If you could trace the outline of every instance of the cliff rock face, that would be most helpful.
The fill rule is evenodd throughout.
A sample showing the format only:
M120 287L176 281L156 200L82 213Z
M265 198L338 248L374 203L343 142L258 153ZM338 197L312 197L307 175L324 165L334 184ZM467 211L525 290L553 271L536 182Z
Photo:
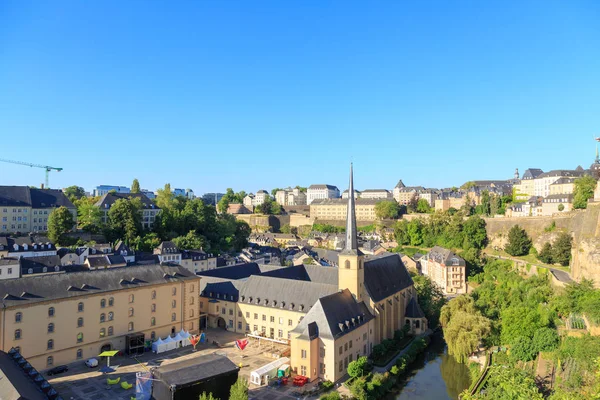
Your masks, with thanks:
M571 277L579 282L582 278L593 279L596 287L600 287L600 202L589 203L588 209L566 213L552 217L501 218L486 218L488 236L492 246L503 248L506 244L508 232L513 225L517 224L526 230L532 239L538 252L546 241L554 241L558 232L563 231L570 233L574 238L571 267ZM550 226L554 222L557 230L547 233L544 229Z

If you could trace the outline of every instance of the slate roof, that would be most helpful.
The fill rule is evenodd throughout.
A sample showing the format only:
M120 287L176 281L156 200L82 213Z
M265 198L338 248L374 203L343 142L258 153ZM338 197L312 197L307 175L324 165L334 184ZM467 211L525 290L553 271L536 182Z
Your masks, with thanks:
M561 201L570 202L569 203L573 201L573 194L552 194L554 195L549 195L544 198L543 201L545 203L551 203L556 202L551 200L557 200Z
M31 208L55 208L63 206L67 208L73 209L76 207L72 203L61 190L51 189L34 189L30 189L31 195Z
M197 382L200 383L210 378L240 370L237 366L225 356L214 353L163 365L153 370L153 376L168 386L172 385L179 386Z
M308 189L324 189L335 190L339 190L336 186L327 184L313 184L308 187Z
M0 351L0 399L9 400L45 400L50 399L49 395L53 396L57 394L55 389L51 387L45 379L40 382L39 386L33 379L29 377L28 371L26 372L12 356L4 351ZM41 384L50 386L45 390L49 391L47 396L40 388ZM23 358L18 356L21 360ZM54 397L59 399L61 397ZM23 364L28 365L29 363Z
M58 266L60 271L61 262L61 258L57 255L50 256L26 257L21 257L20 260L21 271L22 275L28 274L28 269L33 269L33 273L39 273L43 272L43 267L47 268L47 272L54 272L56 267Z
M31 199L29 187L25 186L0 186L0 206L4 206L25 207L31 206Z
M390 193L389 190L385 189L366 189L361 192L366 193L377 193L384 192L388 194Z
M252 275L257 275L261 273L261 269L258 264L254 263L246 263L232 266L219 268L211 270L197 272L197 276L198 275L205 277L215 277L233 280L237 280L247 278Z
M133 255L134 253L129 246L128 246L121 240L119 240L115 246L114 251L119 254L120 254L121 251L125 251L127 254L128 255Z
M264 306L271 306L299 312L307 312L316 302L320 298L329 294L334 293L338 290L337 285L271 277L252 275L243 284L240 289L240 302Z
M19 237L14 237L0 238L5 240L0 241L0 249L5 248L11 253L23 252L40 251L52 251L57 249L54 244L48 241L48 239L40 237L39 238L35 238L28 236L21 236ZM15 243L18 247L18 249L14 248ZM27 245L27 249L25 249L25 245Z
M4 257L2 258L0 258L0 266L2 266L9 265L7 266L15 265L19 265L20 261L20 258Z
M181 250L182 260L205 260L208 258L208 254L201 250Z
M163 241L156 249L155 253L158 254L164 255L169 254L175 254L180 253L180 252L176 245L171 241Z
M534 179L538 177L539 175L543 174L543 170L536 168L528 168L523 174L522 179L525 180Z
M568 170L551 170L553 171L546 172L539 175L538 178L553 177L559 176L560 177L580 177L584 175L584 171Z
M404 289L413 285L413 281L407 269L398 254L392 254L381 257L366 260L364 264L364 285L373 301L378 302Z
M551 185L569 184L574 182L575 180L575 178L571 177L561 177L553 183Z
M405 186L405 185L402 180L399 180L395 187L396 188L404 188Z
M406 312L405 317L410 318L423 318L426 316L425 315L417 301L415 297L412 297L408 304L406 308Z
M464 259L458 256L450 250L443 248L439 246L434 246L425 256L427 260L431 260L447 266L451 266L454 258L458 260L458 266L465 266L466 264Z
M91 293L100 293L113 291L132 286L148 286L173 281L196 279L198 278L186 269L180 266L174 267L155 264L149 265L111 268L91 271L34 276L23 279L0 280L0 296L8 307L81 296ZM29 293L37 297L21 297L23 293ZM130 282L136 277L136 283Z
M57 250L57 255L61 258L68 254L75 254L75 251L71 250L70 248L62 247Z
M364 302L357 303L348 288L320 298L312 308L292 332L299 335L301 339L311 339L316 336L329 339L336 339L348 333L370 321L373 317Z
M101 197L95 205L103 210L108 209L119 199L125 199L138 198L141 200L142 204L145 209L161 209L151 201L145 194L141 193L107 193Z

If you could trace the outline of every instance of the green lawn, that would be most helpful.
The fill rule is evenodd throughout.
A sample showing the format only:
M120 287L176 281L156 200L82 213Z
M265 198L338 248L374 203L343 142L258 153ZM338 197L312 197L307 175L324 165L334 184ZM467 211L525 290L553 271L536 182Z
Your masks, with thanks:
M492 248L486 248L484 251L488 254L493 255L500 256L504 258L511 258L523 261L527 263L548 268L552 268L562 270L568 273L572 272L569 267L565 267L558 264L547 264L540 261L534 254L530 254L523 256L511 256L503 250L495 250Z

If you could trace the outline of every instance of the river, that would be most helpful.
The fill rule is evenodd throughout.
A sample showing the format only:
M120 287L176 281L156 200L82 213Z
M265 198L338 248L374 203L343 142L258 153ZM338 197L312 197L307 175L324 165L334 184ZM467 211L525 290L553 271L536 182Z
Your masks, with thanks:
M399 392L395 395L388 399L405 400L457 400L459 394L470 385L470 377L468 367L464 364L460 364L447 354L446 345L441 334L437 333L432 336L432 340L430 344L427 348L412 365L412 371L408 376L404 383L399 386Z

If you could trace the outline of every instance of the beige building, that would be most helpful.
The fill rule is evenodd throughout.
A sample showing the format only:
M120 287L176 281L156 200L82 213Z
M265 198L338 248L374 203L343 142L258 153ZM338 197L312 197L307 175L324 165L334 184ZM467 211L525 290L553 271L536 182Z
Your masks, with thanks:
M522 178L518 183L513 186L514 200L518 202L523 201L527 201L530 197L534 196L535 190L534 180L544 172L540 169L536 168L528 168L523 174Z
M573 194L551 194L542 200L541 206L542 210L541 215L544 216L552 216L552 215L570 211L573 209Z
M217 257L212 254L205 253L202 249L196 250L179 250L172 241L163 241L153 252L157 257L160 263L170 263L177 264L182 266L192 273L211 270L217 268Z
M547 197L550 193L550 186L562 178L574 178L583 176L584 172L575 170L554 170L546 173L542 173L534 179L534 196L541 197Z
M319 199L312 202L310 206L310 218L318 220L346 220L347 216L347 209L348 199ZM356 217L357 221L372 221L376 220L375 209L375 204L381 200L367 199L360 199L356 199L355 207Z
M47 232L48 218L54 209L62 206L66 207L73 215L74 221L77 221L77 212L76 208L60 190L31 188L27 186L0 186L0 233L12 233Z
M255 334L290 345L291 368L297 373L306 376L311 380L320 379L336 381L345 375L348 364L359 356L371 354L373 346L393 337L395 331L408 324L412 333L419 334L427 330L427 321L417 302L412 280L398 254L367 259L358 248L352 177L347 206L346 246L338 257L338 268L316 266L276 267L261 266L251 263L199 273L202 277L201 301L202 323L234 331Z
M393 199L393 196L391 192L386 189L367 189L359 193L359 197L363 199L378 199L389 200Z
M140 266L71 273L55 274L0 281L0 295L4 300L4 306L0 311L0 350L6 350L16 346L35 368L43 369L97 356L101 351L113 349L125 350L127 334L143 333L146 339L165 337L182 329L198 332L199 305L198 294L201 279L183 268L157 265Z
M564 177L559 179L550 185L550 190L549 195L568 195L574 193L574 184L575 178Z
M421 271L423 274L428 276L442 289L443 293L448 295L463 294L467 292L466 277L466 265L465 260L448 250L435 245L425 256L420 259Z
M457 196L453 196L440 199L439 198L435 200L435 211L447 211L452 208L458 210L468 202L466 195L465 197L459 195Z

